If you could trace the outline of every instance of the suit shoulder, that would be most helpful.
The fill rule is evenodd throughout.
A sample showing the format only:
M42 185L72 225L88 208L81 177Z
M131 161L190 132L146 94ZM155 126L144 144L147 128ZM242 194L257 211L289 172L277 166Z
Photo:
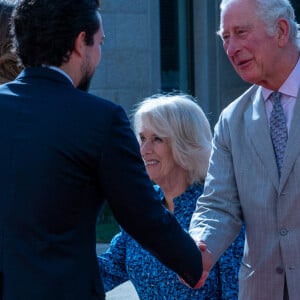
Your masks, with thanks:
M126 114L124 108L120 105L110 100L99 97L90 93L85 92L81 91L76 91L76 95L74 95L74 98L76 98L75 102L76 102L79 108L83 111L89 112L92 115L96 114L98 115L102 115L102 117L106 118L111 115L114 115L115 113L123 115ZM72 99L72 103L73 101L74 99Z
M122 106L114 102L97 96L92 94L74 89L68 96L68 100L65 100L64 104L67 110L71 110L70 114L82 120L86 120L88 124L99 123L106 126L113 123L124 122L127 124L129 121L126 112Z
M109 109L109 108L113 110L119 107L120 107L120 105L115 103L112 101L95 95L90 93L80 91L81 95L78 96L84 101L86 105L93 105L97 107L103 107L103 106Z
M239 113L239 112L243 113L249 106L250 105L252 105L253 99L255 95L259 92L260 87L256 85L253 85L248 89L241 95L232 102L226 107L224 109L222 112L222 116L224 117L228 117Z

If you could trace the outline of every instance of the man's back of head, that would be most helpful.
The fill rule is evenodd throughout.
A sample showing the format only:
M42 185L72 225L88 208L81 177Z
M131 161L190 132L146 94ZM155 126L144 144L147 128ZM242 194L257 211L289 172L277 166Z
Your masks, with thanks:
M85 32L86 45L93 45L93 36L99 28L99 21L97 15L99 7L99 0L63 0L22 0L17 6L13 16L13 32L15 36L14 43L15 49L22 62L25 67L46 65L59 66L68 61L70 55L74 47L75 40L80 32Z

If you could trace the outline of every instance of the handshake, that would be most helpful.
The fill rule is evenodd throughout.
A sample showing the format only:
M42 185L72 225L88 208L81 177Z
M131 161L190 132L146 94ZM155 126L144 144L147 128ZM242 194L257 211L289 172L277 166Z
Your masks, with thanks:
M198 282L197 283L194 287L192 287L188 284L181 278L179 278L181 282L188 286L189 287L194 289L198 289L202 287L205 283L205 282L209 275L209 273L212 267L213 263L212 255L210 251L208 250L206 245L204 241L196 242L196 243L201 252L202 256L202 269L203 267L202 275Z

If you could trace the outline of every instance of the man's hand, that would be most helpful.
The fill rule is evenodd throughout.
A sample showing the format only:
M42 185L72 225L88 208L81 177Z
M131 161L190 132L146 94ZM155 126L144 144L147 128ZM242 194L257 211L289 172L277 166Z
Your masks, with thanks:
M210 251L208 250L206 245L205 242L201 241L196 243L198 244L197 245L200 250L202 254L202 258L203 270L202 275L200 279L194 288L195 289L201 288L205 283L205 282L209 275L210 269L212 268L212 264L213 260L212 259L212 255Z
M205 282L209 275L209 272L212 266L212 255L210 251L208 250L206 245L204 241L199 241L201 242L196 242L197 245L200 250L202 255L202 259L203 269L202 275L197 284L193 287L192 287L188 284L180 277L179 278L180 282L186 285L190 288L197 289L201 288L205 283Z

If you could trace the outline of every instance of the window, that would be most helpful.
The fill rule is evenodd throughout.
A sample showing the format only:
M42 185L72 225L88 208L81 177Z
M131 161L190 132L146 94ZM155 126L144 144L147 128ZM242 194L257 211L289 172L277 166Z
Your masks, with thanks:
M177 90L193 94L194 92L194 78L193 74L194 70L193 53L193 37L192 0L160 0L160 7L161 33L161 66L162 90L166 92Z

